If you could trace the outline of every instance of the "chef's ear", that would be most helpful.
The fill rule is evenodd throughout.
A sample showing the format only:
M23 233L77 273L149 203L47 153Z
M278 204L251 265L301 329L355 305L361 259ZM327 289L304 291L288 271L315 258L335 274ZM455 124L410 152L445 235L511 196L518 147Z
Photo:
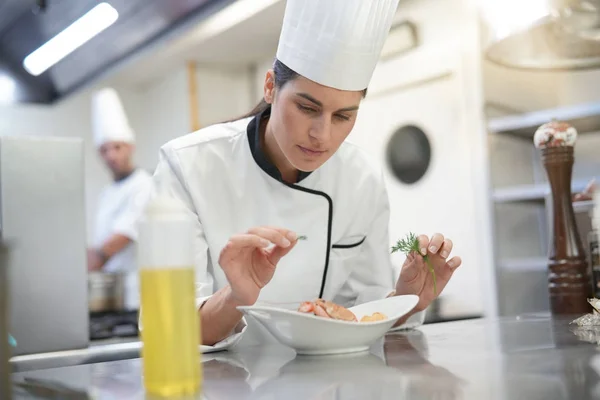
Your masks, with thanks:
M275 78L273 69L269 69L271 70L268 70L265 77L264 88L264 97L265 101L269 104L272 104L274 99L275 93Z

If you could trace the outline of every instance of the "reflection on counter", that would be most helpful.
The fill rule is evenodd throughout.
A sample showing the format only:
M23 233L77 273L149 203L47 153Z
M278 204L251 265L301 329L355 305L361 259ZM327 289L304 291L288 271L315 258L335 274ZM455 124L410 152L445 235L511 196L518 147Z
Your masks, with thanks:
M462 388L466 382L448 370L430 363L427 359L427 345L424 333L415 331L388 335L384 345L380 342L372 347L370 352L316 357L308 356L296 356L285 349L274 348L266 354L259 354L255 351L235 354L214 355L204 362L205 379L204 392L208 399L235 398L288 398L293 390L293 397L300 399L387 399L406 398L429 399L437 398L452 399L462 398Z
M282 346L241 346L231 351L203 354L204 383L202 395L197 399L318 399L322 400L357 399L486 399L509 400L519 399L538 400L597 399L600 392L600 364L597 344L582 339L573 329L572 318L564 319L538 314L514 318L470 320L443 324L429 324L414 330L390 334L372 346L369 352L332 356L297 356L293 350ZM141 359L127 360L24 372L13 374L13 379L35 378L55 381L96 395L97 399L148 399L144 392Z
M444 296L437 297L427 309L424 321L424 324L428 324L445 322L449 322L481 318L484 316L479 313L471 313L457 312L450 307L447 307Z

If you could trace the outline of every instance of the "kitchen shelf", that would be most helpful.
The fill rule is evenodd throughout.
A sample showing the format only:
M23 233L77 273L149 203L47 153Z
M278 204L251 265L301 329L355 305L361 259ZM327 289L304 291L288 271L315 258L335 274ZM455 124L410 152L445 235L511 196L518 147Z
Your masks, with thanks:
M488 130L492 133L513 135L523 139L532 140L535 132L538 127L554 119L566 122L570 124L576 128L579 134L600 131L600 102L594 102L572 106L548 109L515 115L506 116L490 119L488 122Z
M498 267L504 270L524 272L525 271L546 271L548 262L547 258L543 257L532 257L528 258L513 258L503 259L498 261Z
M529 185L521 185L495 189L492 196L495 203L529 202L538 202L542 204L545 198L550 192L550 187L546 184L533 184Z
M592 200L585 200L587 201L582 201L574 202L573 205L574 211L577 213L584 213L584 212L588 213L592 211L594 206L594 201Z
M506 187L502 188L498 188L493 191L492 197L495 203L535 202L536 203L543 204L546 198L551 193L549 184L545 183L540 184L520 185ZM572 192L577 193L583 191L588 184L591 178L590 179L580 180L574 180L572 183Z

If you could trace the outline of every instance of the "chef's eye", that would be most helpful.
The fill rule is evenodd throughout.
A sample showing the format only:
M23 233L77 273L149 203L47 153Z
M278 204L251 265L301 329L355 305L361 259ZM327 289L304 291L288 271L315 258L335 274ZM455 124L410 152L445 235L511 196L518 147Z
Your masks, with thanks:
M349 116L341 114L334 114L334 118L335 118L340 121L347 121L351 118Z
M303 112L307 114L313 114L317 112L314 108L308 107L301 104L297 104L297 107Z

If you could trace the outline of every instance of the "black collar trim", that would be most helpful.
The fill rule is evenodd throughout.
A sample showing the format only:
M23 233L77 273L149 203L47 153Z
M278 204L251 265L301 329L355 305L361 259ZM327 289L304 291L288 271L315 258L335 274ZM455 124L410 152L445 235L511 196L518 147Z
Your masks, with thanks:
M266 173L273 178L283 183L283 180L280 172L277 168L267 157L261 145L260 134L260 122L269 118L271 110L270 106L269 108L255 116L250 122L247 127L247 134L251 153L258 166ZM308 177L312 173L310 172L299 171L297 183Z

